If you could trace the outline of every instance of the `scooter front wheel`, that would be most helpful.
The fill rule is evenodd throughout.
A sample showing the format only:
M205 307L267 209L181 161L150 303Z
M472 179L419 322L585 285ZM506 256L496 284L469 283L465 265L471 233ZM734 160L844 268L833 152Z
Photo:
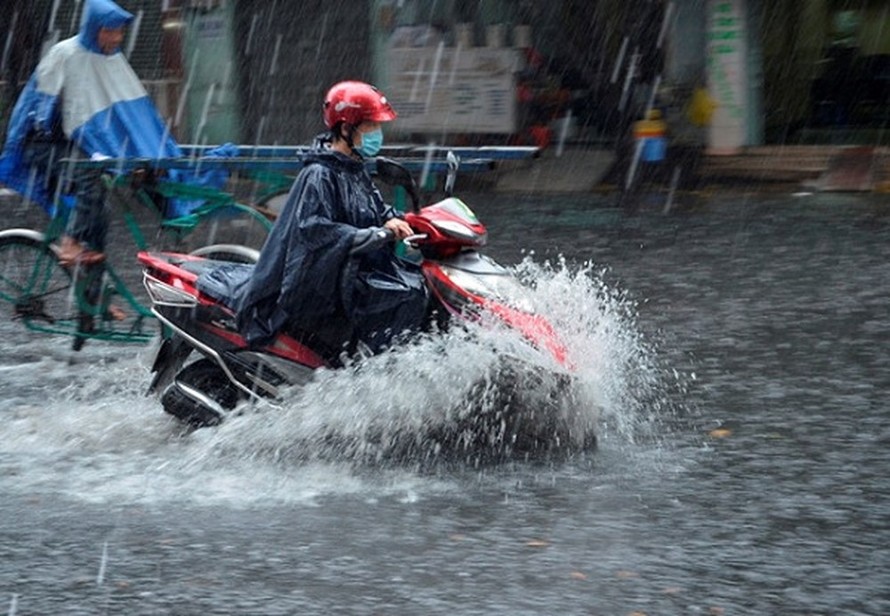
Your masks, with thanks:
M239 391L228 379L220 367L212 359L202 358L184 367L162 394L161 401L164 411L195 428L219 425L236 406L241 396Z

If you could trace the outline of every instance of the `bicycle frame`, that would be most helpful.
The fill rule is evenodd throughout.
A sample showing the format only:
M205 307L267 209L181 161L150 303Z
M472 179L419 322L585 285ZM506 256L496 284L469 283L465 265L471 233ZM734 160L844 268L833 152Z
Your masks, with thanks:
M146 327L146 319L154 319L150 310L130 288L108 258L101 266L62 268L58 261L53 244L64 233L68 213L59 208L61 213L53 218L43 232L31 229L10 229L0 232L0 241L5 249L28 251L27 264L16 264L17 275L11 277L0 262L0 299L14 305L14 319L19 320L31 331L49 334L74 336L74 349L78 351L86 339L131 343L146 343L154 337L157 331ZM135 183L130 174L103 175L111 199L121 187L130 189L136 201L162 216L163 212L156 201L156 197L202 201L201 205L187 215L160 219L159 234L171 235L177 243L193 232L200 223L224 214L242 215L254 221L267 233L272 224L267 217L252 207L237 202L231 194L217 189L174 182L163 179L146 184ZM130 199L112 199L122 216L124 223L138 250L148 250L149 244L139 225ZM128 316L124 321L114 320L109 312L113 300L125 303ZM63 161L73 165L96 166L96 161ZM47 312L50 300L55 304L54 315Z

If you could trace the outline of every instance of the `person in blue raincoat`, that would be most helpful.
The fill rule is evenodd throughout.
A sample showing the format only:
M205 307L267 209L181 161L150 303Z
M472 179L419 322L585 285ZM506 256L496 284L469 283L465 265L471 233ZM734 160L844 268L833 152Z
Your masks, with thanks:
M57 161L63 158L85 158L168 157L181 155L146 91L120 50L128 26L134 17L111 0L86 0L82 21L78 34L53 46L41 60L19 98L11 116L0 164L0 181L41 205L52 215L58 215L57 205L67 202L63 195L73 192L75 197L65 234L57 251L63 264L102 262L104 254L108 223L105 187L99 170L60 169Z
M250 281L240 295L237 317L239 326L252 348L270 343L279 331L300 332L307 336L331 344L331 336L348 351L364 347L374 353L384 349L397 334L420 329L426 310L427 294L420 268L397 257L390 238L402 239L413 233L409 225L385 202L367 172L364 159L378 154L383 142L382 124L396 118L396 114L381 91L364 82L346 81L334 85L325 96L323 116L331 138L329 149L320 148L308 157L263 248Z

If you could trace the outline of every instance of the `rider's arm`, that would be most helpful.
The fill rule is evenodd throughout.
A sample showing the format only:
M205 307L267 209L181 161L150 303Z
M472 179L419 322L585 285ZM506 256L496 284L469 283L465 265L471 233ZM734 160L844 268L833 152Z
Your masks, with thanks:
M371 227L357 230L353 237L352 246L350 250L350 255L358 255L375 250L386 243L392 241L394 235L393 231L384 227Z

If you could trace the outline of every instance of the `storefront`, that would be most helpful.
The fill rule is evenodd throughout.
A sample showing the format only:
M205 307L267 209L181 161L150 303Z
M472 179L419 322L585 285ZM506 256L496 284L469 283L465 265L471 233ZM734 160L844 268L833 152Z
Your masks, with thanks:
M705 85L717 106L703 140L714 152L767 143L826 143L871 141L887 133L890 66L890 7L885 0L658 0L643 2L556 0L550 3L488 0L374 0L372 8L374 72L382 83L393 85L396 99L405 99L412 118L404 126L442 136L469 129L496 137L508 129L519 135L532 124L550 123L569 114L578 138L607 140L616 138L646 105L662 106L677 124L685 121L682 111L698 85ZM460 75L472 64L468 56L489 57L480 63L492 71L474 85L460 82ZM477 121L469 127L457 120L473 104ZM513 61L516 65L512 87L504 77ZM419 108L428 113L422 123L413 112Z

